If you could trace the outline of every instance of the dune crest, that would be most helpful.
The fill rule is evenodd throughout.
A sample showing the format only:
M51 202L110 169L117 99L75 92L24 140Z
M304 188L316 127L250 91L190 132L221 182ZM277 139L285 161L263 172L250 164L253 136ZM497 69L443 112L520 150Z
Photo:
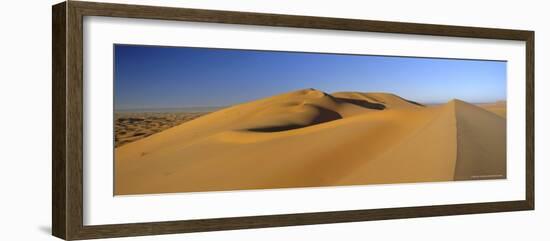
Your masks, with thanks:
M388 93L373 93L351 92L336 92L332 94L335 97L340 99L344 101L348 100L355 101L362 101L376 105L384 106L380 109L391 108L409 108L414 107L416 108L421 107L425 107L421 104L417 103L413 101L407 100L394 94Z
M457 158L455 172L455 180L486 179L506 177L506 120L497 114L468 103L458 100L453 100L456 116L457 140Z
M506 108L506 101L500 101L493 103L489 103L479 104L479 106L500 116L506 118L506 113L507 115Z
M505 118L479 107L455 99L444 105L427 107L392 94L382 93L341 92L329 94L313 89L304 89L245 103L220 110L117 148L115 152L115 195L182 192L349 185L482 179L506 177Z

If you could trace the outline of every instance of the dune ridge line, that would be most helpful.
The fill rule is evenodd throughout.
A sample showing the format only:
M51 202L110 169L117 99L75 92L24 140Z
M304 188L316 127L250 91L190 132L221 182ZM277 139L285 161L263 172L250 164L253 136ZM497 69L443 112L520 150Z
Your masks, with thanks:
M488 179L505 177L506 153L505 137L506 120L501 109L485 108L457 100L435 106L426 106L389 93L338 92L330 94L314 89L302 89L232 106L213 112L119 147L115 149L115 195L283 188L379 184Z

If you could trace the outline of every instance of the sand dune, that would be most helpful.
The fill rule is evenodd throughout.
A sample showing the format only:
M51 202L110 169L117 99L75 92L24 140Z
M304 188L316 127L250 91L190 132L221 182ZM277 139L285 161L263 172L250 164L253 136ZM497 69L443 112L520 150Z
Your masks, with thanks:
M505 177L506 173L506 166L503 162L506 158L505 145L506 147L506 120L503 118L488 111L462 101L455 101L457 127L457 148L458 152L455 173L455 179L459 180L497 178Z
M479 104L479 106L496 114L502 117L506 118L506 102L504 101L497 101L499 102L491 103Z
M329 94L313 89L306 89L283 94L222 109L115 149L115 195L136 194L299 187L461 180L499 178L505 177L505 118L457 99L443 105L427 107L392 94L347 92Z
M378 105L383 107L379 109L392 108L414 108L424 107L421 104L408 100L402 98L396 95L387 93L372 93L350 92L336 92L331 95L335 97L344 100L350 100L353 102L363 101L368 103L372 103ZM371 106L365 106L363 107L371 108Z

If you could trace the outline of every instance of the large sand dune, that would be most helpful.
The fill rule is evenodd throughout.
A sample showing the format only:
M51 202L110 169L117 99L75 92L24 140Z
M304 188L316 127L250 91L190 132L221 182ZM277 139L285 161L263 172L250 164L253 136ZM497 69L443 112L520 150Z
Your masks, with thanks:
M275 96L226 108L209 114L115 149L115 194L137 194L301 187L462 180L497 178L505 178L506 166L505 118L479 107L457 100L442 105L427 107L392 94L345 92L328 94L312 89L306 89Z
M506 116L506 102L504 101L497 101L499 102L492 103L488 103L480 104L479 106L500 116L505 118Z

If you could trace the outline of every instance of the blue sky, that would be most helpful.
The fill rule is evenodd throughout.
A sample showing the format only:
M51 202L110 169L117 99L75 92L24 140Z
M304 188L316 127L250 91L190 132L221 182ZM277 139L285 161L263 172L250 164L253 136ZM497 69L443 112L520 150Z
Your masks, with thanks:
M506 62L500 61L471 60L377 56L243 50L126 45L115 45L114 81L115 93L115 109L133 109L178 108L232 105L304 88L314 88L329 93L340 91L381 92L390 92L407 99L423 103L439 103L446 102L454 98L474 103L489 102L506 99Z

